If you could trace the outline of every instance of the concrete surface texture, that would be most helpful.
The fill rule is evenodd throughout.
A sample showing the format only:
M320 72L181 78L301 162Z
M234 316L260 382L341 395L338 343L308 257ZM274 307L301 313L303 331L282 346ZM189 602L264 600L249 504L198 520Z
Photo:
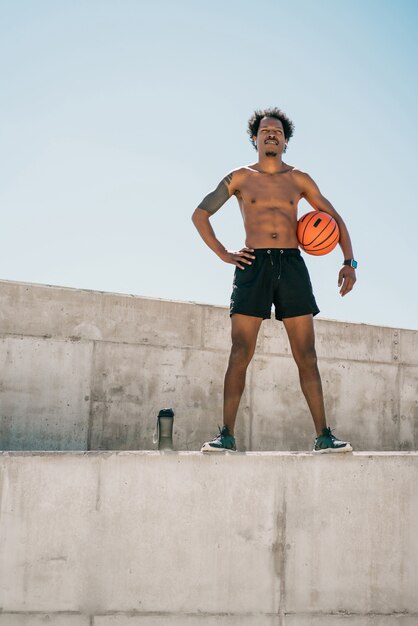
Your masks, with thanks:
M310 453L256 452L206 456L198 452L138 452L40 453L1 452L0 457L0 626L163 626L228 625L261 626L411 626L418 623L418 581L415 568L418 561L418 452L360 453L319 456Z
M223 380L230 350L230 322L227 308L57 287L0 281L0 450L59 450L154 449L152 437L158 409L171 405L175 411L174 445L177 450L199 450L202 442L217 433L217 424L221 424ZM340 437L350 439L357 450L412 450L418 447L418 331L338 322L317 319L315 323L318 353L329 423ZM248 372L246 390L241 403L236 430L239 450L311 450L314 433L313 424L299 386L298 375L283 325L273 320L263 322L255 356Z

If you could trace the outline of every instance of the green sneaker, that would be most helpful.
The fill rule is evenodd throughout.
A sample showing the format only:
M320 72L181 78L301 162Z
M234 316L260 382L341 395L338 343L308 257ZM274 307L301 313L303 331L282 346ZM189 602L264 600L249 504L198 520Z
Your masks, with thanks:
M337 438L332 434L331 429L328 427L323 429L322 434L315 439L314 447L313 452L318 454L338 452L352 452L352 447L349 442L342 441Z
M204 443L201 449L201 452L223 452L227 450L232 451L236 451L236 445L234 436L230 434L228 426L224 425L222 431L218 425L219 430L219 434L215 438L210 441Z

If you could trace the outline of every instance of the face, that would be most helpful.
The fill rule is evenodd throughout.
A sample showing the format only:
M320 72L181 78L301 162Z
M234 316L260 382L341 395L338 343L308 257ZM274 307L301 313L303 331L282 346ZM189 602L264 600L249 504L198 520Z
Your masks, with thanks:
M263 154L267 156L277 156L278 154L282 154L288 141L285 139L283 126L281 121L275 118L265 117L261 121L256 138L254 137L259 154Z

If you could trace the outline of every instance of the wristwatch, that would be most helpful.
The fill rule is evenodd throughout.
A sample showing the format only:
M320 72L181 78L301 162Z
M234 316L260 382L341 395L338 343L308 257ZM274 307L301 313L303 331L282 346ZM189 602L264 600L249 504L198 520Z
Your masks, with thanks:
M343 263L343 265L353 267L351 268L356 269L358 265L357 261L353 259L345 259Z

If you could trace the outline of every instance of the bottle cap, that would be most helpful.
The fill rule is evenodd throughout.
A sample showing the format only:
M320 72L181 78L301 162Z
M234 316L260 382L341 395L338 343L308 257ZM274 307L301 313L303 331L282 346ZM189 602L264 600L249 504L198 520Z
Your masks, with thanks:
M161 409L159 412L158 417L174 417L174 412L172 408L164 408L166 409Z

